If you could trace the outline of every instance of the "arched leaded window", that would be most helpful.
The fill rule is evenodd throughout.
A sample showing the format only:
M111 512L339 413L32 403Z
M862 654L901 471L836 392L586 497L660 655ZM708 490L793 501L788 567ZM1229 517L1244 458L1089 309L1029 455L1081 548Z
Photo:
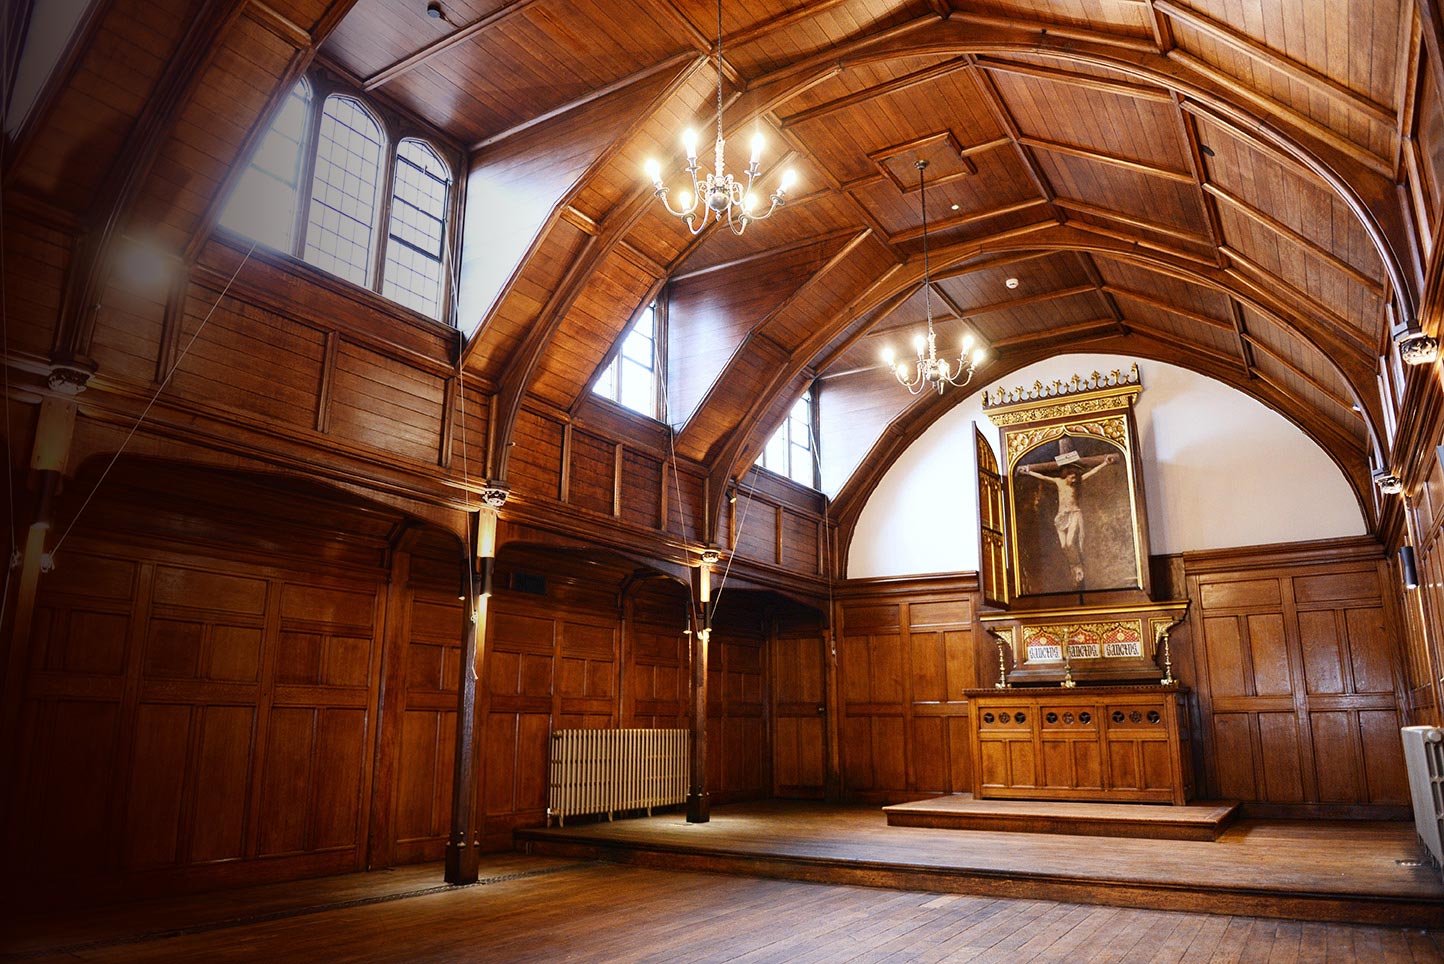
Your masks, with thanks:
M356 284L369 286L374 258L374 227L385 140L378 122L360 102L345 95L333 95L326 100L319 128L303 259Z
M305 163L313 89L304 77L290 93L239 182L220 218L221 223L262 243L286 252L293 251L297 224L297 212L301 178Z
M436 319L446 319L447 269L455 168L432 142L402 135L411 123L388 112L386 122L361 99L345 91L328 93L332 83L322 75L316 82L303 78L290 93L237 185L219 220L222 225L354 283L370 288L410 309Z
M420 140L406 139L399 145L395 164L382 294L431 317L439 317L443 292L443 266L452 172L432 147Z

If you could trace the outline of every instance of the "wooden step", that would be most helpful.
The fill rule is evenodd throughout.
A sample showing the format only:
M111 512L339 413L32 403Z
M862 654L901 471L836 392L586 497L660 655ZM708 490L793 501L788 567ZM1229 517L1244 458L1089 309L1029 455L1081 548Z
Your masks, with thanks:
M1145 804L1117 804L1062 801L1035 801L976 799L970 794L957 794L883 807L889 826L1032 833L1206 841L1216 840L1237 814L1239 804L1229 801L1209 801L1180 806Z

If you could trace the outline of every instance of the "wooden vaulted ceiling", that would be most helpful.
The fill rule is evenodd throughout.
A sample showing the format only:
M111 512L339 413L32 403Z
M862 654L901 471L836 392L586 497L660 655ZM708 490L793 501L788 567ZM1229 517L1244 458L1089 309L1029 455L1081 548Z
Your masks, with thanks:
M671 418L679 453L707 464L718 483L743 470L807 382L822 377L824 422L841 415L828 481L844 498L869 450L875 463L947 406L909 403L877 361L884 341L906 343L922 316L920 207L912 160L929 159L933 293L943 341L970 330L994 351L989 377L1063 349L1113 350L1174 361L1231 383L1286 414L1328 449L1363 493L1378 412L1373 380L1393 298L1414 303L1388 189L1402 135L1411 13L1399 3L1274 4L1266 14L1234 3L1166 0L843 0L724 3L723 18L730 165L739 166L753 125L768 134L767 176L793 165L802 179L796 200L740 238L714 230L694 239L659 209L640 173L644 158L657 157L678 184L681 128L712 129L714 8L705 0L606 0L444 4L449 23L424 17L416 0L359 0L322 50L335 64L472 146L472 201L525 192L531 209L513 213L519 231L490 250L500 264L465 267L462 327L476 327L470 364L498 385L505 407L530 396L565 409L584 404L589 383L631 315L670 278Z
M670 317L669 412L678 453L708 467L714 501L749 464L804 387L821 378L826 487L854 508L902 447L964 394L911 400L878 362L884 342L903 347L922 318L922 230L913 159L926 156L934 309L944 343L970 330L993 350L985 381L1062 350L1108 351L1170 361L1230 383L1289 417L1335 457L1371 515L1367 467L1385 443L1375 374L1393 314L1415 315L1424 271L1408 237L1395 180L1418 107L1420 24L1408 0L1291 0L1263 5L1207 0L726 0L723 11L728 167L742 169L752 128L766 133L765 185L790 165L801 179L789 205L739 238L720 230L693 237L654 200L641 168L653 156L674 188L681 186L679 131L695 126L707 157L715 120L714 5L708 0L440 0L445 18L427 17L425 0L294 0L265 6L226 0L100 4L113 47L58 96L93 98L116 118L91 134L90 155L149 149L156 172L137 186L99 167L47 167L47 139L64 141L66 130L43 127L21 146L16 178L34 193L79 216L130 190L135 212L192 253L209 230L238 145L305 65L276 40L291 29L317 41L322 64L435 126L467 153L467 213L458 302L469 371L497 394L487 474L505 479L511 419L527 400L576 412L591 404L588 386L627 323L666 284ZM124 102L105 92L105 70L145 72L125 38L168 32L173 59L240 56L207 46L243 7L256 28L222 34L253 63L273 56L275 83L236 87L223 107L193 98L171 128L128 129L143 100L172 96L160 81ZM223 131L205 119L221 109L235 119ZM185 167L185 184L167 182L166 171Z

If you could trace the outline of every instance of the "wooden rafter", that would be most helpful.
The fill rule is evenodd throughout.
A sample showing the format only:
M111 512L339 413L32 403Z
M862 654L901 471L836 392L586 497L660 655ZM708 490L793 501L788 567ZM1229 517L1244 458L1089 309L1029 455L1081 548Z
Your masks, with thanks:
M874 100L880 97L939 79L962 69L968 69L971 65L965 56L958 56L946 60L938 64L923 68L886 82L874 85L794 113L779 116L779 126L785 128L806 123L827 115Z
M1216 41L1243 53L1255 61L1332 100L1389 127L1397 123L1393 111L1329 77L1262 44L1201 13L1169 0L1153 0L1153 7L1174 21L1184 23Z
M1290 226L1212 183L1204 185L1205 191L1252 221L1266 228L1325 262L1335 269L1366 288L1377 297L1384 298L1384 288L1382 283Z
M1167 103L1173 98L1167 89L1150 85L1106 78L1058 67L1047 67L992 55L977 55L973 58L978 66L991 71L1011 73L1139 100Z
M1122 168L1147 175L1181 183L1197 184L1192 173L1163 168L1150 163L1113 154L1099 149L1022 135L1019 142L1025 146L1047 152L1067 155Z
M1120 335L1126 335L1127 329L1124 316L1113 297L1105 290L1104 281L1095 261L1090 254L1081 251L1076 253L1080 265L1089 279L1094 290L1100 294L1107 307Z
M1310 388L1348 412L1353 417L1362 420L1362 413L1351 400L1346 399L1321 383L1298 367L1281 352L1273 348L1255 335L1245 335L1246 339L1251 347L1261 352L1281 365ZM1267 377L1266 372L1257 372L1259 377Z
M443 52L459 44L469 41L502 23L520 14L538 2L538 0L518 0L460 27L455 31L421 48L362 80L361 86L364 91L374 90L395 80Z

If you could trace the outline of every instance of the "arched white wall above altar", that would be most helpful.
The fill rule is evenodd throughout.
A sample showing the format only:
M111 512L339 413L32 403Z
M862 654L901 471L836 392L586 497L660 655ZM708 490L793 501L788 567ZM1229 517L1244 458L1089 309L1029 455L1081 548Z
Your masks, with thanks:
M1149 523L1150 551L1154 554L1302 541L1365 534L1365 522L1348 483L1329 455L1294 425L1256 400L1214 379L1165 363L1137 359L1143 390L1135 407ZM972 433L976 424L997 450L998 432L981 410L981 390L1071 379L1072 375L1128 369L1136 359L1114 355L1068 354L1029 366L997 382L969 388L969 397L940 418L906 450L877 485L860 516L848 556L848 578L913 575L976 570L979 564L976 476Z

